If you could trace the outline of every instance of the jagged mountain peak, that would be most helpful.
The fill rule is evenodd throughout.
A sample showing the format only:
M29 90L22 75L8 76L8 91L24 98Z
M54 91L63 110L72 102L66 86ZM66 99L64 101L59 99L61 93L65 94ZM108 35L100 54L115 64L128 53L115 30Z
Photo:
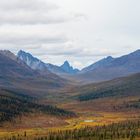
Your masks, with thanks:
M63 63L66 65L70 65L68 61L67 60Z
M53 73L58 74L62 73L73 74L77 73L80 70L76 69L75 69L71 66L70 65L68 61L65 61L63 65L59 67L60 66L52 65L54 64L45 63L32 55L31 54L26 52L22 50L20 50L17 55L19 59L23 61L30 67L35 70L38 70L43 71L47 70Z
M25 54L32 55L22 50L21 50L19 51L18 51L17 55L20 56L18 55L23 55Z
M67 60L60 66L63 67L69 67L70 68L71 67L69 62Z
M63 64L64 65L59 66L67 73L74 74L80 71L78 69L74 69L69 63L67 59Z
M37 61L41 61L39 59L35 57L31 54L22 50L20 50L17 55L19 57L23 56L24 57L29 57L36 60Z
M19 59L23 61L30 67L35 70L46 70L46 65L45 67L46 64L37 58L33 56L29 53L26 52L22 50L20 50L17 55Z
M12 53L12 52L5 50L1 50L0 53L0 75L3 76L8 76L13 77L11 76L17 77L30 76L34 76L38 75L38 73L34 71L26 65L23 63L21 62L23 61L18 60L17 56Z

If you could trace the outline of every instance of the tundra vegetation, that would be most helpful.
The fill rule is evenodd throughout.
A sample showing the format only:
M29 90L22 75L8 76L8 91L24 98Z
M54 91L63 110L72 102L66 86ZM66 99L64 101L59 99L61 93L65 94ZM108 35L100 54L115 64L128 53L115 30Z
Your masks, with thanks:
M109 125L98 126L94 127L85 127L78 129L69 130L65 130L49 131L42 135L27 135L29 134L25 131L21 134L12 135L7 137L6 136L2 137L0 137L0 140L139 140L140 136L140 121L138 120L134 120L136 121L127 121L118 123L114 123Z

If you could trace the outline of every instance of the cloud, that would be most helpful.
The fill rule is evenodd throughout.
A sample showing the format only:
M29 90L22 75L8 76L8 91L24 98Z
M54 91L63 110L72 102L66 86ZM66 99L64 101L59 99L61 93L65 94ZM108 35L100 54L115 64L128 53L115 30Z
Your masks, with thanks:
M78 61L74 61L72 65L76 67L80 68L84 65L82 63Z
M41 11L45 11L52 10L58 8L58 6L57 5L53 3L53 4L51 3L47 0L23 0L25 1L19 0L9 0L11 1L7 0L3 0L5 1L1 1L0 4L0 8L1 10L16 11L20 10L23 11L21 10L26 11L24 10L34 11L38 10Z
M17 33L17 35L7 35L7 37L5 37L6 35L5 33L4 36L0 35L0 41L1 43L6 45L9 44L14 44L15 46L17 45L21 45L21 47L25 45L41 44L49 44L54 43L52 44L57 43L62 43L67 41L67 39L65 37L61 36L49 36L42 34L44 35L36 35L38 34L32 35L34 34L30 35L29 34L25 35L21 35L19 37Z
M10 50L15 53L21 49L28 51L37 57L47 62L58 64L62 64L63 60L68 60L74 65L79 67L86 66L100 59L109 55L113 55L115 57L128 53L140 48L140 42L139 38L140 34L140 19L139 21L140 13L140 7L139 9L140 1L138 0L134 1L130 0L118 0L114 1L110 0L66 0L0 0L0 49L6 49Z
M33 24L49 24L60 23L76 19L78 19L83 16L81 15L65 13L65 14L61 11L60 7L59 7L55 4L52 3L47 0L9 0L3 0L5 1L0 1L0 24L14 24L23 25L28 24L26 25Z
M65 35L57 32L50 32L52 31L44 28L38 28L24 27L20 28L22 27L17 28L19 27L3 26L1 27L0 28L0 44L5 44L5 45L9 44L14 45L20 45L22 47L27 45L28 46L32 46L36 44L36 45L45 44L56 44L63 43L67 42L67 39Z
M57 22L61 22L62 19L58 19L57 17L50 17L50 12L58 9L58 6L49 2L46 0L11 0L3 0L5 1L0 1L0 24L33 24L44 23L42 24Z
M89 48L81 46L75 46L77 45L73 43L75 42L71 42L70 41L60 44L44 44L40 46L39 45L37 50L37 48L35 49L33 48L32 50L29 46L29 48L26 48L31 51L35 55L40 57L53 56L53 57L57 56L58 58L61 57L65 57L66 59L70 57L73 58L78 59L89 58L87 59L92 58L100 58L98 57L102 58L106 56L111 56L118 55L120 52L119 51L115 52L113 50L104 48L105 49L100 49L102 50L95 48Z

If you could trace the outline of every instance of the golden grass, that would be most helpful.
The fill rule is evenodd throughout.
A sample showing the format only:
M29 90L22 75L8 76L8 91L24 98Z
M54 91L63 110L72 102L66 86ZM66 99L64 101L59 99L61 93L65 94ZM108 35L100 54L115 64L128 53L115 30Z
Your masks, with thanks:
M31 128L29 129L22 129L8 130L0 129L0 137L9 137L15 135L16 137L19 133L20 136L24 135L25 130L27 134L29 136L37 136L47 135L48 132L55 132L59 130L63 131L66 130L78 129L87 126L97 126L108 125L112 123L115 123L127 120L133 120L134 118L133 114L132 116L127 114L121 113L117 113L95 112L85 112L87 113L79 114L81 116L77 118L75 118L64 120L69 124L64 126L48 127ZM91 120L94 122L89 122L85 120ZM135 115L135 119L139 116Z
M23 121L22 123L24 126L25 127L20 127L23 129L19 129L18 127L14 127L16 128L12 130L8 129L0 129L0 137L18 135L23 135L26 130L28 136L41 135L47 135L48 132L54 132L59 130L63 131L64 130L71 130L76 128L78 129L87 126L97 126L108 125L112 123L116 123L127 120L134 120L139 118L140 120L140 112L136 111L136 110L119 112L115 112L109 108L115 104L120 104L124 101L127 100L133 100L136 98L132 99L127 98L123 99L107 99L94 101L86 102L74 102L67 104L61 104L60 107L76 112L78 113L76 114L80 117L63 120L56 118L49 117L43 116L34 116L24 117L25 123ZM35 127L35 123L36 121L37 125ZM89 121L89 122L87 121L88 119ZM51 124L50 122L51 119ZM29 124L27 124L28 123L29 121ZM52 124L54 123L55 125ZM26 124L27 128L25 125ZM48 124L47 122L48 120Z

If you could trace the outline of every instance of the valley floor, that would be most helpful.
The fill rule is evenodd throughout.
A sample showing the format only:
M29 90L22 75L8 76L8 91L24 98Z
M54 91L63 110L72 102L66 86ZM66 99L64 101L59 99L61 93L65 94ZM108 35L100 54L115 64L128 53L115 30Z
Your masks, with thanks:
M24 120L22 117L22 122L17 122L11 126L8 124L5 124L5 126L7 125L7 127L3 128L0 128L0 138L15 136L22 135L26 132L26 135L31 136L45 136L50 132L54 132L70 130L79 129L84 128L88 126L89 127L100 126L109 125L113 123L117 123L127 121L140 120L140 113L135 111L131 112L102 112L92 111L89 111L85 112L78 112L78 117L67 119L62 119L54 118L50 116L48 117L44 116L44 118L41 114L41 116L24 117Z
M93 135L98 138L94 140L139 140L140 138L140 97L139 76L132 85L131 77L128 83L123 85L117 80L117 84L120 83L115 88L111 88L112 81L108 83L106 87L104 87L104 83L100 85L89 85L82 88L78 88L78 90L74 88L70 90L63 91L63 94L59 94L56 92L55 94L59 95L59 98L53 94L49 94L49 98L47 97L40 100L39 99L39 103L44 103L41 107L35 104L31 104L30 99L28 103L31 107L35 105L37 106L38 112L34 111L28 112L24 112L24 116L19 116L9 123L10 122L6 122L0 126L0 139L11 140L24 140L25 136L29 140L33 137L33 140L93 140ZM45 103L48 103L54 105L59 108L51 107L49 114L41 113L41 109L45 107ZM26 109L30 107L25 104L26 97L24 100L20 97L18 101L16 96L16 104L12 104L17 107L17 105L22 106ZM92 96L93 93L96 92L96 88L99 88L99 90L96 94L101 96ZM79 94L81 94L84 100L78 100ZM98 133L95 128L97 127L103 133ZM107 138L98 139L100 137L106 137L106 131L107 133ZM11 104L11 99L10 97L8 108ZM7 95L11 94L7 90L3 93L8 92ZM86 130L87 134L82 135ZM69 136L72 139L64 138ZM85 98L87 94L90 98ZM1 98L5 102L5 98ZM114 135L115 139L111 139ZM111 92L107 92L111 89ZM44 138L48 136L50 138ZM19 105L19 101L21 102ZM54 113L53 115L50 113Z

